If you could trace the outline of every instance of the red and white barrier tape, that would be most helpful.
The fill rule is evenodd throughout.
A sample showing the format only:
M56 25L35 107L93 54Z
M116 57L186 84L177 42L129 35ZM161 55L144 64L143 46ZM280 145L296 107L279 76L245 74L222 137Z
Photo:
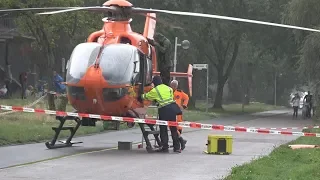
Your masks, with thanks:
M291 132L271 130L248 128L229 126L209 124L205 124L193 122L183 122L167 121L148 119L133 118L127 117L122 117L102 115L92 114L78 113L58 111L55 111L39 109L27 108L15 106L9 106L1 105L1 110L12 111L16 111L34 113L48 114L51 115L62 116L83 117L87 117L106 121L111 120L116 121L133 122L138 123L151 124L171 126L179 126L189 128L201 129L214 130L228 131L243 132L252 133L271 134L284 135L303 136L307 136L320 137L320 133L313 133L295 132Z
M320 127L320 126L305 126L303 127L283 127L273 128L257 127L248 127L251 129L266 129L275 130L279 129L284 130L290 130L305 129L319 129Z

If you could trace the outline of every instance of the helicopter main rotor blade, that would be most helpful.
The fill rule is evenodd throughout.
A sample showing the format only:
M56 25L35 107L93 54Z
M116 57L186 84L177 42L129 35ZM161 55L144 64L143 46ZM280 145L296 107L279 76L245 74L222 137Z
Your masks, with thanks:
M94 7L77 7L69 9L62 10L56 11L47 12L39 13L36 14L40 15L50 15L55 14L68 12L73 11L85 10L103 12L112 11L116 10L114 8L110 7L105 7L98 6Z
M261 24L271 26L281 27L293 29L303 30L305 31L320 32L320 30L302 27L289 25L273 23L269 22L260 21L247 19L239 18L224 16L208 14L198 13L189 12L173 11L165 10L153 9L137 8L133 8L132 11L134 13L164 13L178 15L187 16L204 17L218 19L228 20L242 22L257 24Z
M75 7L49 7L45 8L29 8L13 9L0 9L0 13L3 12L9 12L24 11L32 11L47 10L61 10L73 8L77 8Z
M181 27L176 25L172 25L172 24L165 21L166 20L161 20L161 19L150 16L146 15L148 14L142 13L137 13L142 16L151 18L151 19L155 20L159 23L172 28L175 29L184 29Z

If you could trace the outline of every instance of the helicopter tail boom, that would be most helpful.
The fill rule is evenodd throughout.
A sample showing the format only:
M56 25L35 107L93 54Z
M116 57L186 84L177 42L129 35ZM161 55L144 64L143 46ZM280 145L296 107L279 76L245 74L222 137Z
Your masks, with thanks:
M188 85L189 91L189 95L192 96L192 79L193 75L192 72L193 68L191 64L189 64L188 69L186 73L178 72L170 72L170 76L173 77L181 77L188 78ZM160 75L160 72L153 72L153 75Z

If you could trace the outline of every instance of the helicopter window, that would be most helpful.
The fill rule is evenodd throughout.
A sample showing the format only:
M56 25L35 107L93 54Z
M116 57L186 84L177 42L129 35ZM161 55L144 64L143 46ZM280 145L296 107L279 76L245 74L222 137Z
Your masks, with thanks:
M131 45L132 44L130 39L126 37L121 37L120 39L120 43L125 44L130 44Z
M139 61L135 61L134 64L134 73L139 73L140 67Z
M113 85L118 85L131 84L133 78L134 80L138 73L135 73L135 61L139 61L139 56L137 48L133 46L125 44L112 44L105 47L101 55L100 61L100 65L104 79L110 84Z
M71 55L70 59L68 63L67 75L66 80L67 78L67 82L75 83L79 82L86 72L88 67L93 64L97 57L100 49L101 45L97 43L81 43L75 47Z
M138 60L134 62L134 73L132 77L132 83L131 81L132 85L136 85L139 81L140 77L140 63Z
M151 59L147 58L146 61L147 61L146 70L146 85L150 85L152 82L152 75L153 74L152 70L153 72L152 67L152 63Z

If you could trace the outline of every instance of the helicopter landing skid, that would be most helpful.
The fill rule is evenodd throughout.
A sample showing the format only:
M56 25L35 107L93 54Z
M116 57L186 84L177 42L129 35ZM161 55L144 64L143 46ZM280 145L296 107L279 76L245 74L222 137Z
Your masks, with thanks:
M70 147L74 144L78 144L83 142L75 142L71 141L76 132L80 126L81 125L81 121L78 117L66 116L64 117L56 116L56 119L60 121L60 123L58 127L52 127L52 131L53 129L55 132L55 134L53 138L50 142L46 142L45 144L48 149L55 149L59 148ZM62 141L60 139L61 144L56 144L56 142L61 131L62 130L70 130L70 136L66 139L68 140ZM76 122L76 126L74 127L63 127L64 123L68 120L73 120Z

